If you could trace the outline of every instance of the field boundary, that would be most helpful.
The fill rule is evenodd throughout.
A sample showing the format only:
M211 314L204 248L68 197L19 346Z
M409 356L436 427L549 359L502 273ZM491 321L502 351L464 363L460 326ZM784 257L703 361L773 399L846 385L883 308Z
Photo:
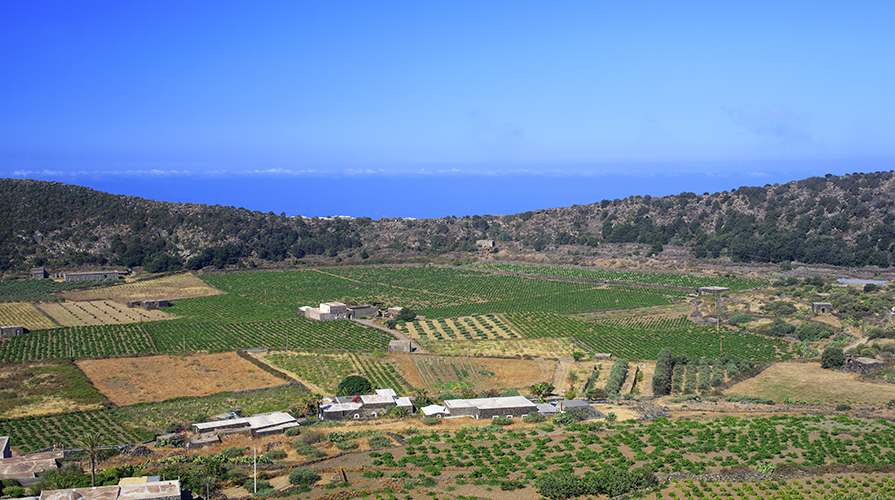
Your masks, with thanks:
M310 393L310 390L299 381L285 373L255 358L247 353L245 349L238 349L235 351L237 356L251 363L271 375L286 381L289 382L284 385L298 385L306 392Z

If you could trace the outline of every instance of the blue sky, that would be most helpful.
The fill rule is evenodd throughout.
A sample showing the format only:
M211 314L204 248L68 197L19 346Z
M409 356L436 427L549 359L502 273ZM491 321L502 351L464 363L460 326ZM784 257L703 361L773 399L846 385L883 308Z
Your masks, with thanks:
M796 179L809 175L895 169L895 67L892 63L894 2L561 2L226 2L38 2L7 0L0 3L0 176L50 179L158 199L242 205L254 209L315 215L335 200L357 215L435 216L465 210L489 213L591 202L634 194L670 194L680 179L695 192ZM512 177L513 190L491 192L503 204L441 205L433 213L425 196L413 205L389 208L388 196L366 196L361 204L352 193L380 180L411 177L435 196L439 184L462 190L460 179ZM350 178L343 193L294 195L301 187ZM539 197L540 186L589 185L580 197ZM220 189L199 193L176 186L212 180ZM253 192L232 196L250 184Z

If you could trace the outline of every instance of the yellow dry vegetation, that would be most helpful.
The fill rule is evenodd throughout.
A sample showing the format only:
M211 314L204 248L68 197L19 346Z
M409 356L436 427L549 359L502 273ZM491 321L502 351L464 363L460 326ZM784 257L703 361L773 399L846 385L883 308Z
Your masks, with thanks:
M167 320L177 318L176 316L166 313L161 310L145 310L141 308L129 308L120 303L107 300L100 300L96 301L65 302L57 303L42 303L37 306L61 326L75 326L102 325Z
M30 330L50 329L58 327L53 321L31 303L21 302L16 302L12 303L0 303L0 324L9 326L16 325L20 325Z
M85 359L75 362L97 389L105 395L116 405L128 405L141 402L158 401L179 397L204 396L221 392L263 388L283 384L285 381L270 374L232 352L211 354L200 354L188 356L170 356L164 355L140 357L89 360Z
M130 300L172 300L218 295L226 293L209 285L191 273L184 273L142 280L102 288L71 292L64 292L59 294L68 300L79 301L102 300L111 300L116 302L125 303Z
M739 383L724 391L725 395L742 395L762 397L781 402L787 398L812 403L819 402L823 404L882 405L895 398L895 385L891 384L862 382L856 374L837 372L821 368L820 363L777 363L761 373L757 376Z

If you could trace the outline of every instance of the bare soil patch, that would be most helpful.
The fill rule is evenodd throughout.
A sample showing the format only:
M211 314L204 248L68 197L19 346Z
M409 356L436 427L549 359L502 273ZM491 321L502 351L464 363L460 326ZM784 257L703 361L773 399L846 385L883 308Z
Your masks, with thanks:
M837 372L821 368L818 363L777 363L755 377L735 385L725 391L726 395L747 395L767 398L780 402L787 398L812 403L832 404L871 405L880 406L895 398L895 385L891 384L862 382L856 374Z
M160 401L177 397L203 396L216 393L269 387L279 385L285 382L265 372L256 366L232 353L202 354L187 356L157 356L92 360L81 360L76 363L99 390L117 405L128 405L141 402Z
M69 327L74 326L102 325L156 321L174 319L178 317L159 310L145 310L141 308L129 308L120 303L108 300L98 300L94 301L67 302L57 303L42 303L38 307L60 325Z

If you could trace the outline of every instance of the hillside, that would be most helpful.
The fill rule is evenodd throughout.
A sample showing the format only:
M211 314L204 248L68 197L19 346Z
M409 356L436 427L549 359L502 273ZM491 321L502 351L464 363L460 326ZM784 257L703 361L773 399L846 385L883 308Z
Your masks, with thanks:
M475 239L497 239L499 247L520 254L585 254L623 244L644 244L646 256L660 255L670 245L693 259L727 259L737 262L794 262L854 267L890 267L895 249L895 175L891 172L819 177L760 187L744 187L728 192L695 194L687 192L665 197L639 196L501 216L469 216L419 220L401 219L306 219L223 206L169 203L104 193L83 187L45 181L0 179L0 270L20 272L41 264L55 268L94 265L142 266L151 272L208 266L294 264L300 261L442 258L457 259L475 252Z

